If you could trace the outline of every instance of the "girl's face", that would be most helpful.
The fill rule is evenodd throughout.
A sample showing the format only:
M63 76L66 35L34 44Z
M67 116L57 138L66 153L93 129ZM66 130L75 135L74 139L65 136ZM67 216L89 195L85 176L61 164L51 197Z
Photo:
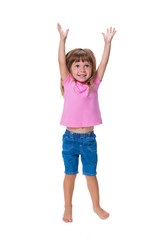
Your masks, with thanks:
M91 63L87 61L83 62L81 60L78 62L73 62L71 66L71 69L70 70L72 75L74 79L78 81L83 82L87 81L91 76L92 72L92 67Z

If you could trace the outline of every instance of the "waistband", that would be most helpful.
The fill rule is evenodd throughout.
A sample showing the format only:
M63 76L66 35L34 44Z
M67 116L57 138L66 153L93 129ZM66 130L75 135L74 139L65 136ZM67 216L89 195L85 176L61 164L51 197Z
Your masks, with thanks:
M65 134L71 137L80 138L84 138L88 137L97 136L93 133L95 132L93 131L86 133L78 133L72 132L66 129Z

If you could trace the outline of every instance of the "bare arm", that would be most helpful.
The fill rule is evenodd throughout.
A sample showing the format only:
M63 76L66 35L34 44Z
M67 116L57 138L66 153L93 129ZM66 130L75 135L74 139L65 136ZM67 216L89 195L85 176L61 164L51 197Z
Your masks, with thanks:
M102 33L104 37L105 45L104 44L104 49L101 61L98 67L97 72L97 77L100 79L98 80L102 80L103 76L105 72L106 67L109 59L110 54L111 44L112 39L116 32L115 28L114 27L112 32L112 28L111 26L109 31L109 29L107 29L106 34Z
M60 24L58 22L57 27L58 30L60 35L60 39L58 53L58 59L60 71L60 73L62 81L66 79L69 73L66 65L65 49L65 44L69 29L66 30L66 32L63 32L63 31Z

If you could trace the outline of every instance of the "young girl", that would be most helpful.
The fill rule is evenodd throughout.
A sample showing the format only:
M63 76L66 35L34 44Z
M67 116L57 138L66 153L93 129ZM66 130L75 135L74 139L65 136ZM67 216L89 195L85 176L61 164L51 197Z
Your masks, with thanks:
M78 161L80 154L83 168L83 174L86 176L87 184L91 197L94 211L101 219L105 219L109 217L109 213L101 208L99 200L99 191L98 182L96 177L97 157L97 147L96 136L94 132L94 126L102 123L101 115L98 102L98 88L102 80L109 58L112 39L116 32L115 28L110 27L103 35L105 44L102 58L97 70L96 69L96 60L93 52L89 49L84 49L78 48L72 50L65 55L65 43L69 29L64 32L63 31L59 23L57 27L60 35L60 39L58 56L61 79L61 91L64 98L64 105L63 112L60 124L67 127L63 136L63 147L62 154L64 161L65 168L64 189L65 210L63 217L63 222L72 222L72 198L74 187L75 179L78 172Z

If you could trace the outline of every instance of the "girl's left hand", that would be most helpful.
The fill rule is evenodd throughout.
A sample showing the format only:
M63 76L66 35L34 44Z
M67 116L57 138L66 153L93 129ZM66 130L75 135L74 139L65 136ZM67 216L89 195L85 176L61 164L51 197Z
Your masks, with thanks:
M115 28L113 28L113 31L111 26L109 30L108 27L106 33L107 34L103 33L102 34L104 38L105 42L110 43L112 39L116 32Z

